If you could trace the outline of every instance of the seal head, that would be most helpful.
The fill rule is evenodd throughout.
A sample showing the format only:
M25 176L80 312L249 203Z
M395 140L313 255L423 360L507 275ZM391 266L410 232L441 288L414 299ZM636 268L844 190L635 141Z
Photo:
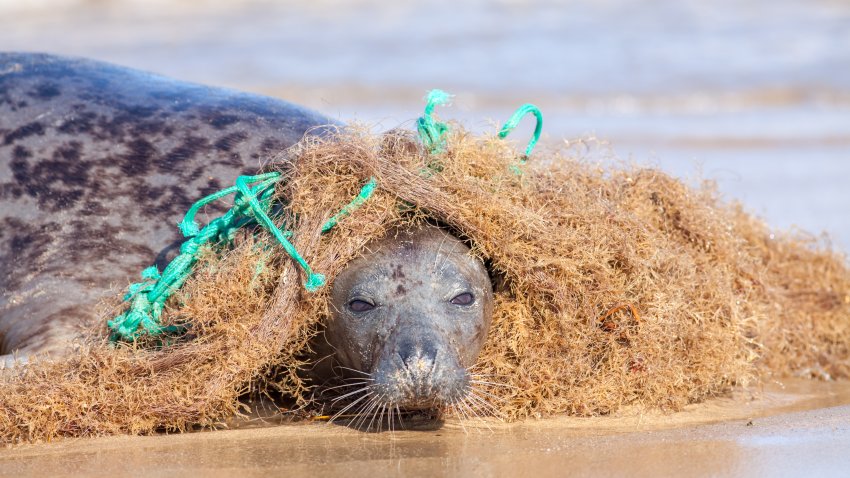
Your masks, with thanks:
M335 349L335 360L342 370L351 369L370 375L368 388L374 401L389 408L414 409L434 408L460 400L468 392L470 377L468 370L475 363L490 326L493 304L492 286L484 265L465 244L442 229L431 225L415 229L398 231L369 245L365 254L351 262L335 280L332 290L332 315L325 332L326 341Z

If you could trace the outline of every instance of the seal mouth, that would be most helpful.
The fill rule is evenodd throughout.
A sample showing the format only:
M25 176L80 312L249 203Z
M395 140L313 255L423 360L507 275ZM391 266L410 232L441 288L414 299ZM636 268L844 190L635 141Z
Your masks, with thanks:
M382 402L408 410L438 409L458 400L465 394L469 384L469 375L466 369L460 365L458 355L445 348L445 344L435 337L421 337L415 341L407 336L423 335L423 332L411 332L402 339L392 344L377 362L373 375L375 392Z
M418 361L415 366L397 370L387 374L378 373L375 378L375 391L381 401L408 410L415 410L438 409L449 405L461 399L466 394L469 384L469 377L464 369L456 373L449 373L423 361Z
M417 375L415 366L413 370L406 368L386 372L379 370L372 374L349 369L362 375L345 379L345 383L328 389L337 389L339 395L330 402L334 408L342 407L328 420L334 422L340 419L347 419L349 426L366 431L394 430L397 425L403 426L406 419L412 417L441 418L447 411L464 419L479 418L496 413L496 407L489 403L485 392L477 391L482 382L471 370L460 368L456 374L440 374L438 368L431 368L428 373ZM455 375L448 381L446 375Z
M342 373L336 376L344 383L326 390L337 389L339 395L331 401L332 408L342 407L329 419L346 418L356 429L365 426L367 432L376 424L392 429L393 423L402 423L404 416L429 416L437 419L449 411L462 418L476 418L493 414L496 408L489 404L476 389L482 383L479 376L471 371L476 367L464 368L460 352L441 336L429 330L408 329L396 334L397 338L377 349L368 371L337 365Z

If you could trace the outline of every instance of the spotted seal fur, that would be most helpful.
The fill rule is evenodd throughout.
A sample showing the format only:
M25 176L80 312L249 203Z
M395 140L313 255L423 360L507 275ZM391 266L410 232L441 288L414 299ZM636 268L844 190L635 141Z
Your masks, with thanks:
M175 225L194 200L231 185L239 174L256 174L262 163L302 138L311 128L333 122L321 115L277 99L188 83L95 61L39 54L0 53L0 286L0 355L0 367L12 363L11 353L60 352L77 330L97 318L95 303L125 287L153 262L162 269L183 241Z

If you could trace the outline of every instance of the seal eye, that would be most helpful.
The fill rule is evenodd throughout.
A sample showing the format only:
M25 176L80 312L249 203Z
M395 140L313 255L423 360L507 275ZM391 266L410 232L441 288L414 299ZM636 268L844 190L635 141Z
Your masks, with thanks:
M472 304L474 301L474 296L470 293L466 292L458 295L451 299L451 303L455 305L463 305L463 306Z
M351 301L348 305L350 310L354 312L365 312L374 309L375 305L371 303L364 300L356 299Z

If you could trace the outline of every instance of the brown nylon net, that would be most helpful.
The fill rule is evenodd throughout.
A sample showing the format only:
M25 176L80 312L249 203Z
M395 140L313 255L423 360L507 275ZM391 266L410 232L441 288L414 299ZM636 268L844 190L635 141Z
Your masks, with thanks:
M516 174L511 167L519 161L512 146L494 138L477 138L454 128L444 155L427 157L410 134L399 132L378 136L350 129L332 137L306 139L268 167L283 170L286 178L276 192L286 206L281 220L293 231L294 244L313 268L332 279L367 242L400 223L426 219L437 221L471 243L496 278L496 316L476 371L509 386L489 388L501 418L512 420L555 414L593 415L611 413L626 405L670 411L776 375L846 378L850 369L850 274L844 257L803 236L777 233L736 205L722 202L710 185L694 189L658 170L599 165L571 158L564 150L538 153ZM8 443L75 436L181 430L197 425L213 426L238 411L240 394L272 387L292 396L297 405L309 408L312 395L300 372L311 335L327 314L327 287L313 295L303 290L303 274L260 232L223 251L209 251L193 277L170 302L165 321L191 324L190 334L164 345L155 339L116 348L106 343L102 329L83 339L80 350L67 360L38 362L0 377L0 441ZM371 175L378 179L378 189L370 200L326 235L320 233L322 224L353 197Z

